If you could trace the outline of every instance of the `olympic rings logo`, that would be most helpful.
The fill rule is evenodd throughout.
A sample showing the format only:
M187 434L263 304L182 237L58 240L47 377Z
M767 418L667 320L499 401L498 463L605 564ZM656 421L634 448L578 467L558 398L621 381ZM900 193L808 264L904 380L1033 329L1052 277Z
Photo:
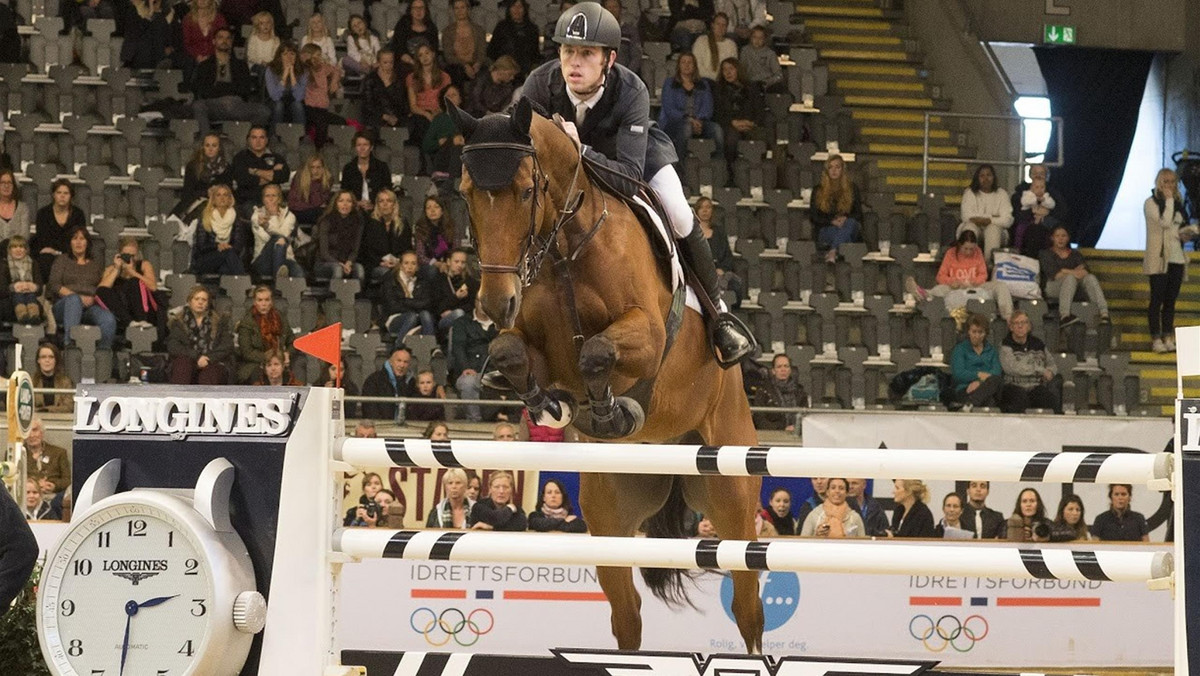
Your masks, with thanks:
M921 614L913 617L909 624L910 635L921 642L927 650L936 653L943 652L948 645L961 653L968 652L988 635L990 629L987 620L979 615L972 615L961 621L954 615L944 615L935 620L928 615Z
M490 611L484 608L478 608L466 614L457 608L448 608L438 613L426 606L414 610L410 616L410 626L414 632L422 634L429 645L439 647L446 645L453 639L460 647L472 647L482 636L491 632L495 625L494 617Z

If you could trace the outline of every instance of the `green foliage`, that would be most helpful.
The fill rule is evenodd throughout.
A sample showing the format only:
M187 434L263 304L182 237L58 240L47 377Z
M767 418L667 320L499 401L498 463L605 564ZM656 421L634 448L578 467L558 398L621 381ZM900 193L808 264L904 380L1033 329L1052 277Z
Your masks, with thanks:
M43 659L37 636L36 615L36 592L41 573L41 564L34 569L23 591L17 597L12 608L0 619L0 665L4 665L3 673L24 676L49 676L50 673Z

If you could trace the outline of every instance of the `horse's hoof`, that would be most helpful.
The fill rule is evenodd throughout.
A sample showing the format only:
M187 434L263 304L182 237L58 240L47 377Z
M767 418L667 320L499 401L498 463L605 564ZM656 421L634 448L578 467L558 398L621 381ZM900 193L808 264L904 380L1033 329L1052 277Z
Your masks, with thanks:
M585 425L582 418L575 421L576 426L587 435L595 438L606 439L621 439L637 433L643 426L645 422L645 414L640 404L634 399L627 397L616 397L607 413L597 414L595 408L590 408L590 414Z
M538 425L558 429L566 428L572 422L575 403L574 397L570 393L563 390L553 389L546 393L550 402L549 405L534 417L534 422Z
M508 392L516 390L510 382L499 370L492 370L484 373L481 377L481 386L487 388L501 392Z

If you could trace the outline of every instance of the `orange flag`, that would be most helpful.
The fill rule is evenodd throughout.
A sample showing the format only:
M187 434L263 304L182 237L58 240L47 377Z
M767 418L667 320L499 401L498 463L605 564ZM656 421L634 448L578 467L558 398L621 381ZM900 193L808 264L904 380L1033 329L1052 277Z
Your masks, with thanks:
M340 363L341 357L341 323L339 322L295 339L293 345L298 350L328 363L336 365ZM341 387L342 370L338 369L336 373L336 387Z

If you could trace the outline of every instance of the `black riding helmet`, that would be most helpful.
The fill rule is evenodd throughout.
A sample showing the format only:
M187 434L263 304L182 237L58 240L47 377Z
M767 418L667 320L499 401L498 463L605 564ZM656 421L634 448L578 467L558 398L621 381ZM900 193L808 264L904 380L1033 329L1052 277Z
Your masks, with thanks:
M621 27L616 18L597 2L588 1L577 4L565 11L557 21L552 39L559 44L606 47L615 50L621 45Z

